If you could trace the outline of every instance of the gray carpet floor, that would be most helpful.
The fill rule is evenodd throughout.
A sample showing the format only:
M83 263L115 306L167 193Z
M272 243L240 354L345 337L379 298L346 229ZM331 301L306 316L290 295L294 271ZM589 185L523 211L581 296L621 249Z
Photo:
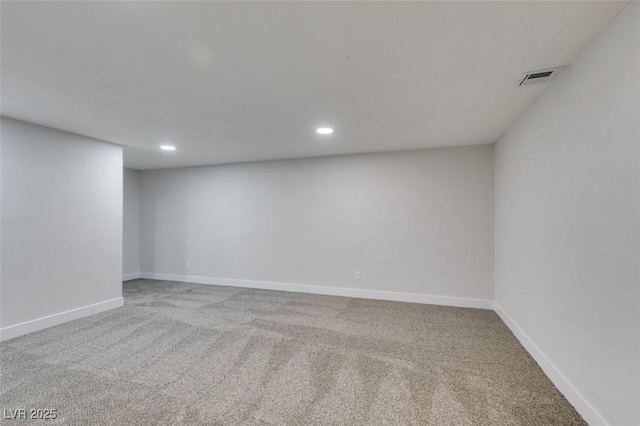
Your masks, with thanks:
M493 311L470 309L148 280L137 280L124 283L125 306L1 343L0 409L57 409L58 418L42 424L150 424L154 425L197 424L243 425L247 424L416 425L586 425Z

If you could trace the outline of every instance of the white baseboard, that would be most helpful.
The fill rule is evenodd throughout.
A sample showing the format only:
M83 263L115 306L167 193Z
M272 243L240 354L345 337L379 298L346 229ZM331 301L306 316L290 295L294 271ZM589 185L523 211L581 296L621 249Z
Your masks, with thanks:
M119 307L124 305L123 297L117 298L85 306L40 318L6 327L0 329L0 341L4 341L26 334L47 328L77 319L85 317Z
M153 279L226 286L274 290L359 298L408 302L470 308L493 309L493 300L430 295L413 293L397 292L350 288L287 283L236 279L207 277L157 273L142 272L141 277L147 279Z
M311 285L251 280L232 279L159 273L142 272L138 273L123 274L123 281L140 278L225 286L262 289L339 296L370 299L396 301L494 310L559 390L591 426L609 426L608 422L601 415L575 387L501 306L494 300L430 295L413 293ZM0 341L8 340L22 335L123 306L124 302L121 297L2 328L0 328Z
M122 279L122 281L127 281L141 278L141 273L139 272L134 272L136 273L131 273L123 274Z
M558 368L542 351L530 337L526 334L506 311L495 301L494 309L503 321L538 364L553 383L558 389L567 399L590 426L609 426L609 424L602 416L562 373Z

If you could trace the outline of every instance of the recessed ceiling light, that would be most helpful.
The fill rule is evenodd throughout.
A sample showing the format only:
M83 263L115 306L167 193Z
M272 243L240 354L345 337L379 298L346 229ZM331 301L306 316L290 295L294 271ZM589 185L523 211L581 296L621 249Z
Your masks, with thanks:
M175 151L176 149L176 147L174 146L166 145L162 145L161 144L160 149L168 151Z
M316 133L323 135L333 134L333 129L328 127L319 127L321 128L316 129Z

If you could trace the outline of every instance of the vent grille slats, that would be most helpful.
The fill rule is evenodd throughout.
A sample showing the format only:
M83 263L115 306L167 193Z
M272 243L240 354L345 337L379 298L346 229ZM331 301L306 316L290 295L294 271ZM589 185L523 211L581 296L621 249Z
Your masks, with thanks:
M550 81L556 77L561 72L566 69L566 66L559 67L546 69L527 72L522 74L519 80L518 86L540 83L546 83Z

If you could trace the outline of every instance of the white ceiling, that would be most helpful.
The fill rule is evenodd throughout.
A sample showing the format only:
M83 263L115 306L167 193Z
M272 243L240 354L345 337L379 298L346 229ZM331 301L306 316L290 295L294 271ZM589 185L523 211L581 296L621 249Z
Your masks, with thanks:
M567 64L628 4L622 2L297 2L2 2L2 115L125 145L125 165L145 169L339 154L492 143L547 86L515 87L521 72ZM316 136L314 129L322 124L336 128L330 137ZM161 143L175 144L178 150L172 153L157 150Z

